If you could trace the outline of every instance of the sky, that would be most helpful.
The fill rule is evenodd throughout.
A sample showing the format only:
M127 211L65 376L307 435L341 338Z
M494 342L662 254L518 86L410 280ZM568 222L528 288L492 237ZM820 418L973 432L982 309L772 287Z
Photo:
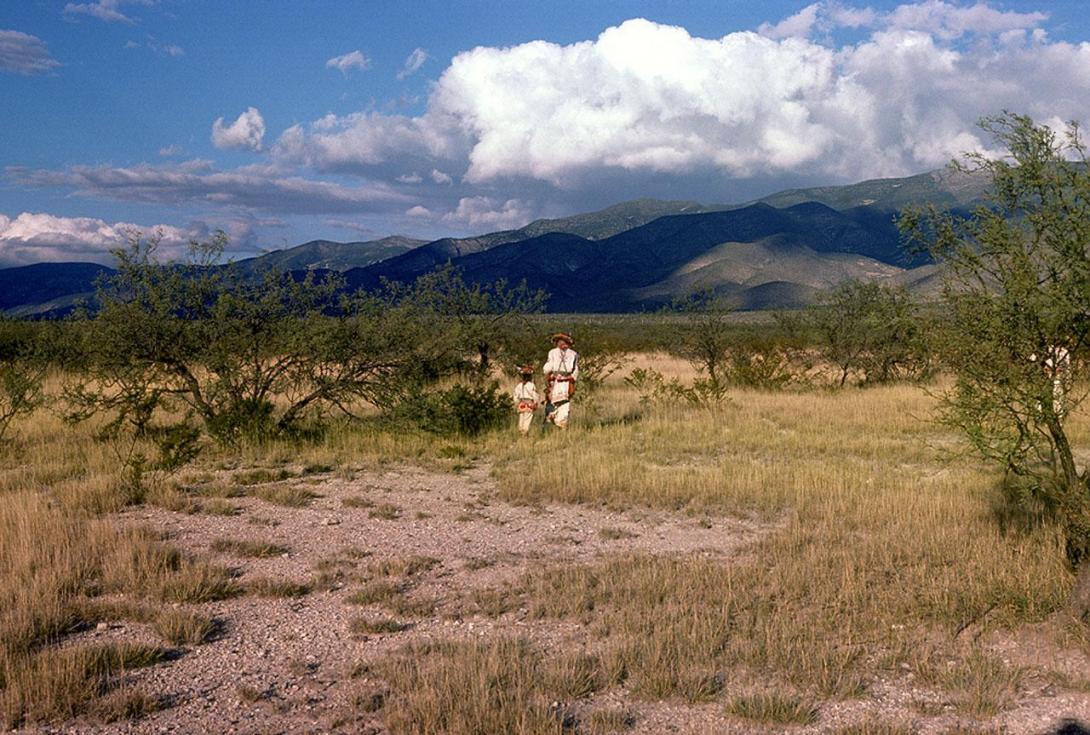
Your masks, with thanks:
M939 168L967 150L1001 154L975 124L981 117L1012 109L1060 129L1067 120L1090 121L1090 3L1069 1L915 2L672 0L337 1L329 0L4 0L0 13L0 267L44 261L103 261L134 232L160 235L165 257L179 257L188 242L225 230L236 258L316 239L355 241L400 234L424 239L495 231L642 197L736 204L787 188L914 174Z

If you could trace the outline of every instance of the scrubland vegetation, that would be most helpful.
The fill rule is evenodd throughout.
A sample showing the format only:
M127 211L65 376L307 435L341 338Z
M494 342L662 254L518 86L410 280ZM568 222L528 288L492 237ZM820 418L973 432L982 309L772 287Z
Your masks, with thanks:
M980 212L975 231L935 213L906 214L905 231L936 246L965 276L986 252L986 277L944 296L954 315L913 303L897 288L848 283L807 313L739 320L709 293L654 316L579 320L575 339L584 359L573 428L516 438L504 371L538 356L555 317L538 314L541 296L511 285L473 286L449 269L411 286L345 296L333 279L269 276L261 284L201 265L161 267L143 240L121 256L120 274L101 289L95 308L62 324L0 323L0 721L10 726L145 717L166 704L134 685L134 669L167 665L193 647L214 645L224 628L209 606L245 596L287 601L336 592L344 602L345 641L403 636L406 644L345 669L341 678L356 693L334 728L379 722L392 733L604 733L639 728L642 705L714 708L718 716L754 727L842 727L834 713L896 687L914 719L982 723L1024 704L1032 687L1090 692L1085 589L1088 505L1084 467L1090 440L1090 418L1084 410L1085 254L1056 234L1065 222L1033 208L1051 191L1065 217L1086 201L1082 178L1066 179L1049 132L1010 118L1006 129L1027 178L996 168L1005 204L1029 215L1011 225ZM415 465L450 473L488 466L494 495L464 508L465 535L488 526L488 501L541 509L555 503L610 509L635 523L666 514L699 528L733 517L755 528L755 540L733 553L619 553L571 562L529 563L516 575L447 599L414 593L442 560L423 555L378 559L366 545L327 556L306 580L238 573L225 562L276 564L296 543L215 536L204 550L186 549L118 514L133 507L159 507L179 517L239 516L243 499L264 504L245 518L265 534L282 514L308 509L333 478ZM378 524L423 522L428 508L404 508L361 486L336 506ZM1062 406L1054 402L1053 379L1031 360L1064 340L1076 366ZM487 634L439 639L414 634L429 619L483 620ZM156 639L94 641L87 632L122 620L144 626ZM599 541L623 543L640 536L619 526L602 526ZM265 700L264 692L239 683L237 695L249 704ZM892 732L912 730L897 716L874 726ZM488 570L496 558L467 560L467 571ZM1020 250L1019 226L1039 236ZM1017 644L1032 637L1034 655Z

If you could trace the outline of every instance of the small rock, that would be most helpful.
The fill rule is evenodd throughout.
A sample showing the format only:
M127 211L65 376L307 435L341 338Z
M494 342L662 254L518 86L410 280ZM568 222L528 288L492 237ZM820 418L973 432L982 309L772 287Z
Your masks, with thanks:
M100 632L105 631L109 629L109 624L105 622L99 622L96 626L95 630Z
M331 526L338 525L342 522L339 518L333 517L327 517L323 522L324 525Z

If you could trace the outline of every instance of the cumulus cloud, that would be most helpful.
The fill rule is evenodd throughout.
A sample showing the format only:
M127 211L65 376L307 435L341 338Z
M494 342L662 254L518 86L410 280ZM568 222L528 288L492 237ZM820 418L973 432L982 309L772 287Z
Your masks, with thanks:
M397 74L397 79L402 80L416 73L423 65L429 57L427 53L424 49L418 47L412 51L406 59L401 69Z
M412 217L431 217L433 213L428 209L422 205L416 205L406 210L405 214Z
M461 197L456 209L443 216L443 220L453 224L466 225L476 228L505 229L515 228L524 225L534 217L526 204L516 199L509 199L503 202L485 196ZM414 210L419 208L415 207L407 212L412 215Z
M326 63L326 68L337 69L346 75L353 69L364 70L370 68L372 61L359 50L355 50L345 54L331 58Z
M50 54L44 42L38 37L15 30L0 30L0 70L26 75L45 73L61 65Z
M70 18L79 15L84 15L108 22L119 22L129 24L135 23L133 19L122 12L120 7L124 4L151 5L153 0L96 0L95 2L83 3L76 3L70 2L65 5L63 12L65 16Z
M1014 30L1024 30L1036 27L1047 19L1047 14L1042 12L1031 12L1027 13L996 10L983 1L970 6L961 6L939 0L928 0L920 3L901 5L888 16L888 24L891 28L916 30L931 33L943 39L954 39L969 33L978 34L996 34Z
M0 215L0 262L6 266L20 265L46 261L78 261L110 262L109 250L126 245L133 233L156 234L162 237L161 252L168 257L178 257L191 240L208 236L207 228L197 226L186 228L179 228L164 224L147 226L121 222L110 224L101 219L81 217L70 218L44 213L23 212L14 218Z
M396 180L401 183L408 184L420 184L424 179L417 173L414 172L409 174L403 174L396 177Z
M821 3L813 3L794 14L774 24L765 22L758 27L758 32L770 38L806 37L810 34L818 19L818 15L821 8Z
M273 149L278 156L331 171L366 173L398 164L449 172L469 185L538 181L569 191L634 174L671 175L703 181L800 177L843 180L908 174L942 166L964 150L984 148L975 121L1004 109L1023 111L1039 119L1090 119L1090 44L1050 42L1043 28L1045 14L1001 11L983 3L968 6L929 0L884 12L832 2L815 3L760 32L735 32L718 39L695 38L683 28L634 19L603 31L596 39L564 45L539 40L505 48L480 47L458 54L436 82L424 113L414 116L361 112L287 130ZM841 26L869 29L866 36L843 45L824 33L818 41L806 34Z
M437 169L431 169L430 177L434 183L441 185L449 185L453 183L453 178L448 174Z
M405 206L407 197L380 183L350 186L291 175L276 166L252 166L226 171L216 170L210 162L200 160L161 166L141 165L125 168L102 166L76 166L62 170L37 170L14 167L7 168L8 179L27 186L68 188L78 195L125 201L167 204L200 203L262 211L307 214L385 211L392 207Z
M211 138L214 145L219 149L238 148L260 150L266 129L265 122L260 112L255 107L250 107L229 125L225 125L224 118L220 117L213 124Z

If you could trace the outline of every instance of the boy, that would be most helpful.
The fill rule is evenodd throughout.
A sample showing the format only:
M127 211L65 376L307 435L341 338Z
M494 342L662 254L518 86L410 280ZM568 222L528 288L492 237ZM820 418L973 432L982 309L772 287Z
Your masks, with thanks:
M520 381L515 387L513 392L518 414L518 431L524 436L528 435L533 417L538 403L538 395L533 379L533 367L529 365L524 365L519 368Z

